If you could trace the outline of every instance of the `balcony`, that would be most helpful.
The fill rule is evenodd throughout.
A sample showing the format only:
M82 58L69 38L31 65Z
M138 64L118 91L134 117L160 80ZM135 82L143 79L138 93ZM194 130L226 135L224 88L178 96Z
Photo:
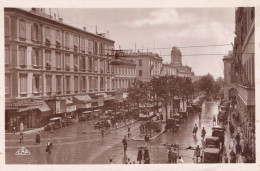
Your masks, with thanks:
M242 99L247 106L254 106L255 104L255 89L253 88L247 87L240 85L237 86L238 94Z

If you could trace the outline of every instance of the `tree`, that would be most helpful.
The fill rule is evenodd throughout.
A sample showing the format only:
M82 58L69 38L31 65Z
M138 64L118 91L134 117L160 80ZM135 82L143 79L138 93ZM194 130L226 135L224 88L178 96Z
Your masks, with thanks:
M199 82L198 86L199 90L207 92L206 93L206 97L210 97L208 96L212 95L213 91L214 91L214 87L215 81L212 75L208 74L204 76L201 76L203 77L199 80L198 84Z
M185 78L181 78L179 83L179 87L180 93L182 97L183 105L183 109L184 107L184 103L186 98L186 102L188 105L188 100L190 96L194 93L194 88L191 78L187 77L183 77Z
M139 107L140 102L146 102L148 98L148 84L139 80L137 80L135 79L130 85L127 91L128 93L128 97L132 102L137 103L139 109Z

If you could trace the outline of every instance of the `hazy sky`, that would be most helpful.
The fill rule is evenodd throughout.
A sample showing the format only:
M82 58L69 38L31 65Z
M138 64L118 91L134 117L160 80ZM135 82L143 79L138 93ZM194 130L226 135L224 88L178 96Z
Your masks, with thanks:
M164 8L160 9L150 8L140 8L118 9L113 8L109 9L87 9L60 9L56 10L65 22L81 28L85 26L89 31L94 32L96 26L99 33L109 31L109 37L113 40L115 40L115 48L118 49L120 44L121 49L135 49L135 43L137 48L141 50L143 45L143 50L147 52L147 48L151 49L148 51L154 51L154 41L155 43L155 52L162 55L164 62L170 62L170 54L172 46L185 47L187 48L180 48L183 56L183 64L191 66L196 75L201 75L211 73L214 77L223 76L223 54L227 54L229 50L232 50L232 46L227 44L232 44L234 37L235 15L235 8ZM188 47L191 46L203 46L206 45L224 45L226 46L202 47ZM221 54L214 56L209 55L187 56L184 55L193 55L196 54Z

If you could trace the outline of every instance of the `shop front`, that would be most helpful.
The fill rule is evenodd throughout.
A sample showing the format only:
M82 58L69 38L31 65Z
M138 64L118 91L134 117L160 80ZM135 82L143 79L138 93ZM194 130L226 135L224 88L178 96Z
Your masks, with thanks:
M73 99L73 103L76 104L76 114L79 116L85 111L91 110L90 109L92 105L91 102L92 104L92 98L88 95L77 95L79 96L74 96Z
M76 105L76 104L73 103L70 98L66 98L66 110L65 115L68 116L72 116L70 117L76 118L77 117L76 108L77 110Z

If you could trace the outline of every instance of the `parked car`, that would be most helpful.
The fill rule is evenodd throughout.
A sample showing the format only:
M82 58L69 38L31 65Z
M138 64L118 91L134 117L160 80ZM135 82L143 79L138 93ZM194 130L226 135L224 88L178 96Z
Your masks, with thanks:
M66 116L64 120L66 121L66 125L71 125L69 124L73 125L74 123L73 118L70 116Z
M225 128L221 126L213 126L212 129L212 136L214 137L218 137L220 142L221 142L222 146L224 145L225 139Z
M219 137L214 137L210 136L212 137L207 137L205 140L206 144L205 142L206 148L204 150L204 158L202 160L203 163L217 163L221 162L222 156L222 149L224 149L220 146L219 141Z
M50 119L49 118L49 123L43 128L47 131L48 131L52 129L56 129L62 127L64 122L61 117L55 117Z

